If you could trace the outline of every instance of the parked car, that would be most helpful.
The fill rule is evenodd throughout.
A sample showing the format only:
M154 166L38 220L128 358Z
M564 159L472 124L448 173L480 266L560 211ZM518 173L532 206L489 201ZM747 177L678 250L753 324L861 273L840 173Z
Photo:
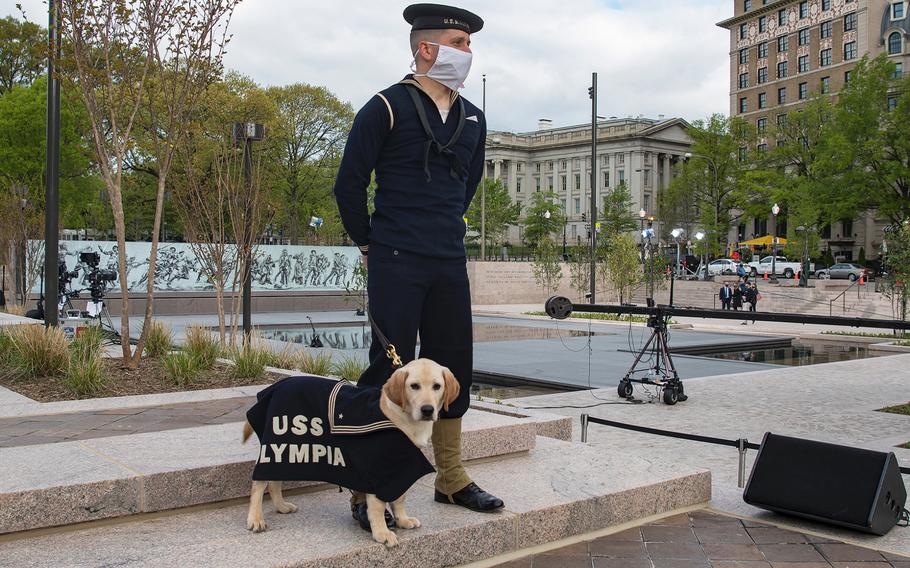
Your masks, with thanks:
M738 263L730 259L717 259L707 264L708 276L725 275L732 275L736 274L736 268Z
M767 256L757 261L749 262L750 270L752 276L757 276L767 274L772 275L772 266L774 274L783 276L788 279L792 278L801 271L802 267L800 261L788 261L787 257L779 256ZM809 274L812 274L815 270L814 262L809 264Z
M826 268L821 269L816 272L817 279L847 279L851 281L856 281L861 275L867 280L873 279L875 273L872 269L859 266L860 265L849 263L838 263Z

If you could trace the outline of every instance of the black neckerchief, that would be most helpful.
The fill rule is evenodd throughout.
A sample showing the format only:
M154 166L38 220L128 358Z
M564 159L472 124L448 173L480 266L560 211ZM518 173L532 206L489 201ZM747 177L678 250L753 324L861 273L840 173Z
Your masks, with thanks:
M430 153L431 149L441 156L447 158L450 164L450 174L453 179L460 179L464 169L457 155L452 149L459 139L465 123L465 113L463 101L460 97L457 98L459 114L457 126L450 140L444 145L437 141L429 125L425 109L416 88L410 83L403 83L413 102L422 126L428 139L426 143L424 154L424 169L427 182L432 181L429 165Z

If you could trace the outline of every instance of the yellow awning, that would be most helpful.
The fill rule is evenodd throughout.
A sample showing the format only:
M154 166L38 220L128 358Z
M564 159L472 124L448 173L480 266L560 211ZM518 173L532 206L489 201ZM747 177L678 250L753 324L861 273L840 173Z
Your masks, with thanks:
M773 244L774 237L770 235L766 235L764 236L746 241L741 241L739 244L742 246L769 246ZM782 237L777 237L777 243L781 245L787 244L787 240Z

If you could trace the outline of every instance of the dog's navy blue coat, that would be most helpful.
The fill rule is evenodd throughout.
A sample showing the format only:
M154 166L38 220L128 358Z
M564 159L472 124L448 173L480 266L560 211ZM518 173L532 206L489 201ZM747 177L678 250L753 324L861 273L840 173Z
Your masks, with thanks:
M311 376L299 376L282 380L257 393L257 402L247 413L247 419L259 438L260 454L252 476L253 480L297 480L320 481L375 495L386 503L400 498L420 477L435 471L419 448L384 415L380 408L381 389L375 388L358 388L346 382Z

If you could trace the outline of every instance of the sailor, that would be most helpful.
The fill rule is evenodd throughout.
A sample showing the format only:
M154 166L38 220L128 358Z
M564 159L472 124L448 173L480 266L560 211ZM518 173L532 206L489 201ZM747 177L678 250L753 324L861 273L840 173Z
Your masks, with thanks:
M461 419L468 408L473 365L471 305L464 244L466 212L483 174L486 125L482 111L459 94L472 63L471 36L482 28L484 20L467 10L435 4L414 4L404 10L404 19L411 25L410 44L414 72L371 98L354 118L334 188L342 222L362 254L362 262L369 268L367 288L371 315L377 327L396 348L404 363L414 359L418 334L420 338L420 355L449 368L461 384L460 396L435 424L432 439L436 463L435 500L485 512L503 508L503 501L478 487L466 473L461 460ZM361 386L380 386L392 375L392 364L374 333L369 366L357 382ZM356 492L352 500L353 516L367 529L365 498ZM367 188L375 171L375 212L368 213Z

